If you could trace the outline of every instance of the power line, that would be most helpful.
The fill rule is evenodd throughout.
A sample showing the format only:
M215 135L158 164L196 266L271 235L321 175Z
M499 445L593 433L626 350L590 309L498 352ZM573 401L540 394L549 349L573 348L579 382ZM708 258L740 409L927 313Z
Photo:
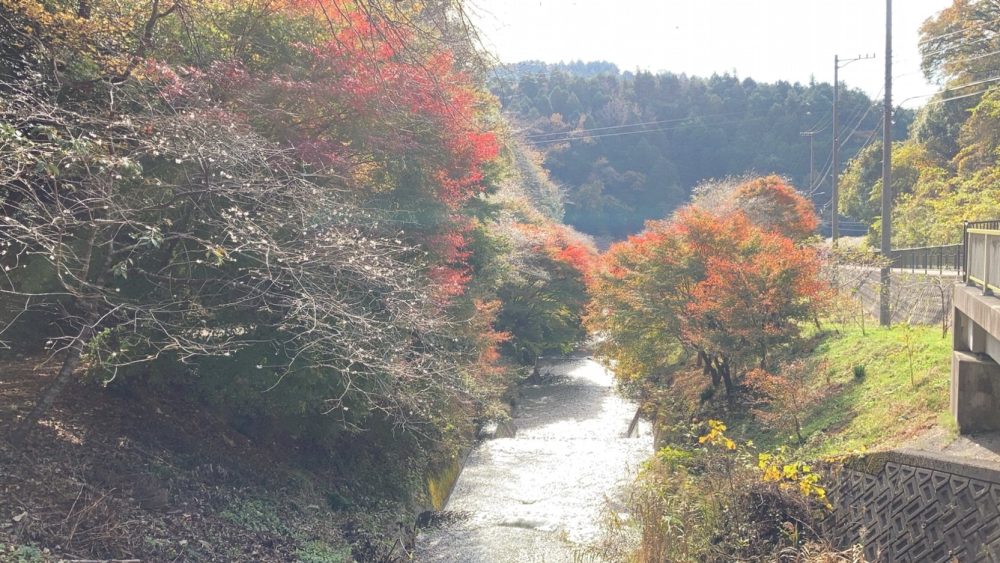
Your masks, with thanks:
M878 103L874 102L866 107L864 106L859 106L854 112L851 117L846 120L848 123L855 122L859 115L864 114L855 126L855 131L874 106ZM882 94L883 90L880 90L874 98L877 99ZM850 134L853 135L854 131ZM844 142L840 145L843 146Z
M919 74L923 74L923 70L916 70L918 71L913 71L905 73L902 73L894 75L893 76L894 79Z
M923 39L918 41L918 45L920 45L939 39L951 36L969 31L966 27L958 30ZM981 22L974 22L984 26L993 23L1000 22L1000 18L996 18L994 19Z
M948 64L954 65L981 59L986 57L995 55L1000 54L1000 50L998 50L974 56L963 58L953 61L949 61ZM914 59L908 58L906 59L902 59L902 61L910 61ZM906 76L905 74L903 75L897 75L900 76Z
M996 76L994 77L957 86L949 86L938 92L927 94L912 96L901 101L900 104L913 99L934 96L949 91L962 89L968 87L994 82L1000 80L1000 76ZM969 97L986 92L988 88L981 91L974 93L957 96L929 102L930 103L937 103Z
M809 192L810 196L815 194L829 176L829 175L832 170L832 158L828 158L824 173ZM858 154L866 148L872 143L877 135L882 130L882 126L880 123L871 133L864 143L858 148ZM829 205L829 203L823 207L824 211Z
M859 152L863 151L866 148L873 142L877 135L884 127L882 124L879 124L871 133L866 141L864 142L859 150Z
M882 129L881 125L875 129L858 151L861 152L874 141L878 132ZM819 187L827 177L832 169L831 165L816 186L809 194L811 196L815 194ZM832 193L830 199L820 209L818 214L822 217L825 212L833 205ZM827 226L832 226L832 223L828 220L823 220L823 224ZM856 223L854 222L844 222L849 225ZM863 226L863 223L857 223Z
M992 36L984 36L973 41L952 45L939 49L925 53L921 53L922 58L923 57L931 56L941 54L961 48L966 47L987 41L995 40L998 36L994 35Z
M812 134L817 134L822 132L829 128L832 123L832 119L828 116L820 121L825 124L820 128L817 129L818 124L809 130L808 132Z
M872 110L881 103L876 101L868 107L867 111L864 113L850 133L846 136L844 141L841 144L839 148L843 149L847 145L849 141L858 130ZM879 95L885 90L880 90ZM876 98L879 96L877 94Z
M939 100L933 100L927 103L932 104L942 103L954 100L966 98L986 93L991 89L988 88L983 90L982 90L968 94L957 96L947 98Z
M829 113L827 113L822 117L808 130L815 134L823 131L827 129L832 123L832 115ZM824 125L820 128L821 123Z
M970 86L974 86L992 82L1000 80L1000 76L997 76L989 78L957 86L948 86L941 91L946 91L962 89Z
M838 188L840 135L838 115L839 95L840 88L839 81L839 70L843 67L857 61L874 59L876 55L860 55L856 57L848 59L841 59L838 54L834 56L833 113L832 181L831 197L832 201L831 220L833 245L836 246L839 232L838 227Z
M630 131L593 135L567 136L563 138L551 139L544 139L532 142L537 145L588 139L592 139L619 136L670 131L688 128L695 128L716 127L740 123L746 123L770 119L767 115L759 117L741 120L734 120L726 122L698 124L682 124L675 127L651 129L636 131Z
M824 171L822 175L808 193L810 196L816 193L828 177L832 169L832 151L830 156L827 160L824 166ZM882 130L882 124L880 123L870 134L864 143L858 148L858 154L866 148L872 143L876 136Z
M819 189L827 179L832 168L832 160L828 158L827 164L823 173L810 189L807 194L811 196L815 195L819 190Z
M586 132L628 128L649 125L655 125L688 121L693 119L713 117L720 117L743 114L743 111L725 113L700 116L693 116L635 123L600 127L559 132L541 133L524 136L528 140L540 137L562 135L566 135L578 132Z
M819 189L825 181L832 169L832 158L833 154L832 149L822 168L823 172L821 176L810 188L808 195L814 195ZM880 103L874 101L868 108L864 115L858 120L851 132L840 145L841 150L847 146L850 139L857 131L863 123L870 111ZM868 146L874 136L880 129L880 124L876 128L858 150L859 152ZM884 91L880 90L876 98ZM848 121L854 121L853 117Z
M952 61L948 64L958 64L967 62L981 59L993 55L1000 54L1000 50L996 50L987 53L971 57L967 57L956 61Z

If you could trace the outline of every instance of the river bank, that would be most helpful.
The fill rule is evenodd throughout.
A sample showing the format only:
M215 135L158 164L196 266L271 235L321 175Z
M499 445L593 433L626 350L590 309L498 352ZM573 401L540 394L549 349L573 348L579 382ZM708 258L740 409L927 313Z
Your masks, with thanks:
M605 511L618 509L617 497L633 479L641 463L652 451L651 429L643 422L631 439L625 436L637 408L615 393L613 375L590 358L553 359L540 366L540 383L524 387L514 415L515 436L482 441L470 454L446 506L446 515L441 525L421 532L417 542L417 560L431 562L474 562L573 561L586 545L598 539Z

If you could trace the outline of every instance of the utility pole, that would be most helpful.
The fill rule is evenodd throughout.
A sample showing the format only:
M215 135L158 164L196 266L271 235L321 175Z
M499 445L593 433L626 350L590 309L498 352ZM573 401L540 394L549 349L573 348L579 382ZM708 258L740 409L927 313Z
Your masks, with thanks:
M832 115L833 137L832 154L831 227L832 244L835 248L838 244L839 232L838 218L839 210L838 176L839 172L839 126L838 115L839 93L839 72L840 64L838 55L835 56L833 104Z
M809 181L809 192L811 193L816 188L815 183L814 154L814 135L819 131L807 131L805 132L800 132L800 136L808 137L809 141L809 149L810 155L809 160L810 164Z
M890 259L891 254L892 204L893 197L891 180L892 152L892 117L893 113L892 100L892 0L886 0L885 71L883 130L883 160L881 206L881 235L880 248L883 259ZM891 323L890 301L891 297L891 264L884 264L880 272L880 306L879 315L880 325L888 327Z
M861 56L849 59L841 59L835 54L834 77L833 111L832 187L831 194L831 230L833 247L838 245L839 231L839 159L840 135L838 115L839 97L839 69L855 61L871 59L875 58L875 54Z

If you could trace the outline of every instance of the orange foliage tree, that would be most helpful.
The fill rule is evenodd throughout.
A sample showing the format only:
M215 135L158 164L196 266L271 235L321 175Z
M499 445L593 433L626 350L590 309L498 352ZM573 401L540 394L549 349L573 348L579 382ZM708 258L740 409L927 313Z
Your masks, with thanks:
M694 354L714 385L724 384L730 394L736 389L738 375L752 366L765 367L773 350L795 340L800 322L813 320L824 300L826 288L820 277L820 260L815 250L802 242L816 225L816 214L792 188L772 177L745 182L734 189L732 206L711 210L693 204L679 211L671 221L649 223L645 232L613 246L604 256L591 285L593 299L588 318L592 328L604 335L603 352L615 360L628 378L656 376L664 372L683 351Z
M497 319L497 327L511 335L505 346L510 355L522 364L531 364L543 353L567 353L585 337L582 315L587 298L586 283L597 260L597 253L589 239L561 224L542 220L531 223L516 222L510 225L510 238L514 244L510 254L516 270L498 292L503 304Z
M767 230L775 230L794 241L800 241L814 234L818 226L818 217L811 202L780 177L775 174L745 182L737 186L734 196L735 207L744 212L752 222Z

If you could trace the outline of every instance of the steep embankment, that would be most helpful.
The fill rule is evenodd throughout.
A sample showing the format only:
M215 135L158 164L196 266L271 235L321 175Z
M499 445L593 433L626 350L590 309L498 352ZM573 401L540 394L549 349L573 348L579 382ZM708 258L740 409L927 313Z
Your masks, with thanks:
M948 389L950 374L950 337L942 337L941 327L899 325L889 328L826 323L822 331L816 331L788 353L802 362L804 375L787 384L801 386L801 405L782 406L765 403L746 393L731 402L721 393L708 398L704 391L708 383L700 369L694 367L679 374L671 392L696 419L717 418L725 421L732 437L753 442L761 452L787 445L797 459L811 459L860 451L898 447L936 426L948 433L953 426L948 417ZM798 442L794 427L789 410L794 410L801 424L802 444Z
M362 561L392 551L402 556L403 544L392 545L393 534L403 540L407 536L390 516L402 508L382 505L380 514L366 515L360 499L347 500L352 489L347 475L310 462L310 452L297 450L291 442L248 438L191 400L165 390L135 396L118 394L81 383L72 385L19 452L15 452L0 434L0 560L28 562L83 558L132 558L148 561L289 561L326 562L351 561L352 555ZM28 360L3 364L0 379L0 428L11 428L18 415L23 415L43 386L51 380L52 368L33 369L36 361Z
M804 382L808 386L807 394L817 398L803 414L802 434L805 441L798 456L803 459L826 455L838 455L854 451L897 447L937 425L951 426L947 416L950 369L950 337L942 337L941 327L898 325L891 328L869 327L864 331L855 326L843 326L813 336L803 358L812 373ZM762 446L775 447L784 443L796 444L787 427L771 427L769 431L762 431L758 420L744 421L746 433Z

